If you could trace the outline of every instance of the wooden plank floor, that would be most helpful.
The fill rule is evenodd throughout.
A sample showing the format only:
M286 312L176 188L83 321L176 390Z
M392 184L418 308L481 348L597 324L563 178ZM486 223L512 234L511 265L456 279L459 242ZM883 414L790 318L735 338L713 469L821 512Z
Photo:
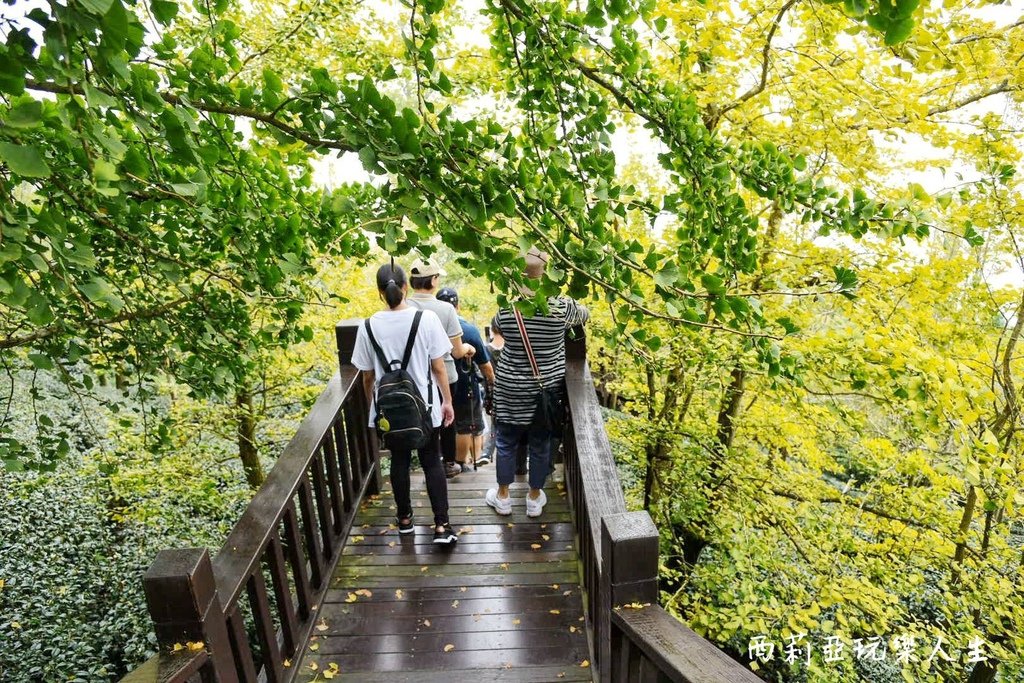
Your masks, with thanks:
M412 475L412 492L417 533L400 537L394 524L395 506L389 489L362 507L323 604L319 608L320 617L298 667L296 681L326 680L402 683L471 683L590 681L589 654L584 627L577 557L560 468L547 482L548 503L541 517L525 517L525 476L512 485L513 515L501 518L484 501L485 490L496 485L493 464L449 481L450 517L460 539L453 549L432 544L432 517L421 471Z

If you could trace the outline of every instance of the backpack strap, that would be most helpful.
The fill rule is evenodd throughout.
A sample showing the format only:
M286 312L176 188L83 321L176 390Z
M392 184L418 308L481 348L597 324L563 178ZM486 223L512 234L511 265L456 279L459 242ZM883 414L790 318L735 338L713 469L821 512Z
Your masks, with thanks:
M405 370L410 361L418 330L423 311L420 309L415 313L408 337L406 346L401 364L401 369ZM429 361L427 370L428 380L428 401L427 399L428 408L432 407L433 397L433 389L432 374Z
M364 322L368 338L382 367L386 371L390 369L391 365L398 361L388 361L373 334L369 317Z
M414 316L401 363L401 369L405 371L410 361L418 329L422 315L422 310L417 310Z

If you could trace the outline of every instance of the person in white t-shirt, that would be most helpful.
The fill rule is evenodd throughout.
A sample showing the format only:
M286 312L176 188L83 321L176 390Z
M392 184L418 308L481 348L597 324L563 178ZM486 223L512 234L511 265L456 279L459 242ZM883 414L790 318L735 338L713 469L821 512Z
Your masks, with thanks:
M416 451L425 475L426 485L434 517L434 543L448 545L458 541L449 522L447 484L440 452L439 429L452 423L454 414L444 358L450 353L452 346L439 318L431 311L423 311L407 370L414 380L424 401L430 406L434 430L427 444ZM373 334L386 358L402 358L417 309L406 305L407 279L401 267L391 263L379 267L376 278L379 295L388 308L373 314L369 319ZM411 450L396 449L391 451L391 482L397 510L397 524L400 535L414 532L413 513L410 497ZM351 363L362 372L364 387L371 399L370 426L375 424L376 409L373 400L377 378L386 373L372 347L364 326L359 326Z

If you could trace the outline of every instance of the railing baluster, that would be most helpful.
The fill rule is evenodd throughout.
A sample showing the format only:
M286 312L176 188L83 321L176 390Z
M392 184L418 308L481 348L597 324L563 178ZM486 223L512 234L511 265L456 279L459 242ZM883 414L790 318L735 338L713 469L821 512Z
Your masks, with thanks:
M360 422L357 415L358 411L356 404L357 400L354 396L348 400L344 407L344 422L346 442L353 479L353 487L357 490L361 490L365 472L360 443L357 436L358 428Z
M247 588L254 621L261 648L263 668L268 683L278 683L284 679L283 661L277 640L276 630L270 607L267 590L261 567L258 565L256 570L250 578Z
M346 513L352 513L354 506L354 492L353 477L350 459L350 452L344 427L344 414L338 416L332 425L333 441L335 445L337 460L339 466L343 493L343 507Z
M317 454L313 457L311 465L313 488L323 553L323 558L328 562L333 556L335 541L333 511L331 506L324 473L323 450L318 448Z
M317 532L317 522L314 510L313 497L308 472L301 479L298 491L300 507L302 515L302 525L306 547L306 552L310 567L311 587L315 590L322 586L324 579L323 564L319 536Z
M292 601L284 555L279 533L275 530L268 545L267 562L271 576L279 620L281 626L284 657L290 658L295 655L297 646L297 626L296 617Z
M241 683L257 683L258 678L256 667L246 631L245 621L240 609L236 604L229 617L228 626L235 663L235 669L238 674L238 678Z
M323 440L322 446L327 472L327 476L331 505L334 515L334 524L332 528L332 533L337 536L343 531L345 521L343 509L344 495L340 479L338 458L336 452L332 430L328 430Z
M285 527L285 542L295 584L299 618L304 621L309 618L311 611L311 593L306 565L302 551L302 544L293 501L289 501L284 511L283 519Z

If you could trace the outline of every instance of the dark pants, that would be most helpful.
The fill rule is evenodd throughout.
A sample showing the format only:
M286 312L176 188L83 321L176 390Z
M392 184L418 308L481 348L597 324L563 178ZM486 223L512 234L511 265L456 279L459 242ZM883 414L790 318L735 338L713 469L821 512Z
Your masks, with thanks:
M550 470L552 436L549 431L535 428L530 425L519 425L496 422L495 429L497 451L496 476L498 485L510 485L514 480L516 468L516 454L520 443L524 436L528 439L529 475L529 486L534 489L542 489Z
M457 439L456 441L457 429L454 420L450 426L439 428L441 445L440 447L444 462L455 463L456 459ZM456 383L449 384L450 390L450 394L454 397Z
M449 523L447 482L439 453L439 430L435 429L428 444L418 450L418 456L425 475L426 486L432 509L435 524L440 525ZM410 475L412 450L391 450L391 481L399 518L412 514L410 495Z

